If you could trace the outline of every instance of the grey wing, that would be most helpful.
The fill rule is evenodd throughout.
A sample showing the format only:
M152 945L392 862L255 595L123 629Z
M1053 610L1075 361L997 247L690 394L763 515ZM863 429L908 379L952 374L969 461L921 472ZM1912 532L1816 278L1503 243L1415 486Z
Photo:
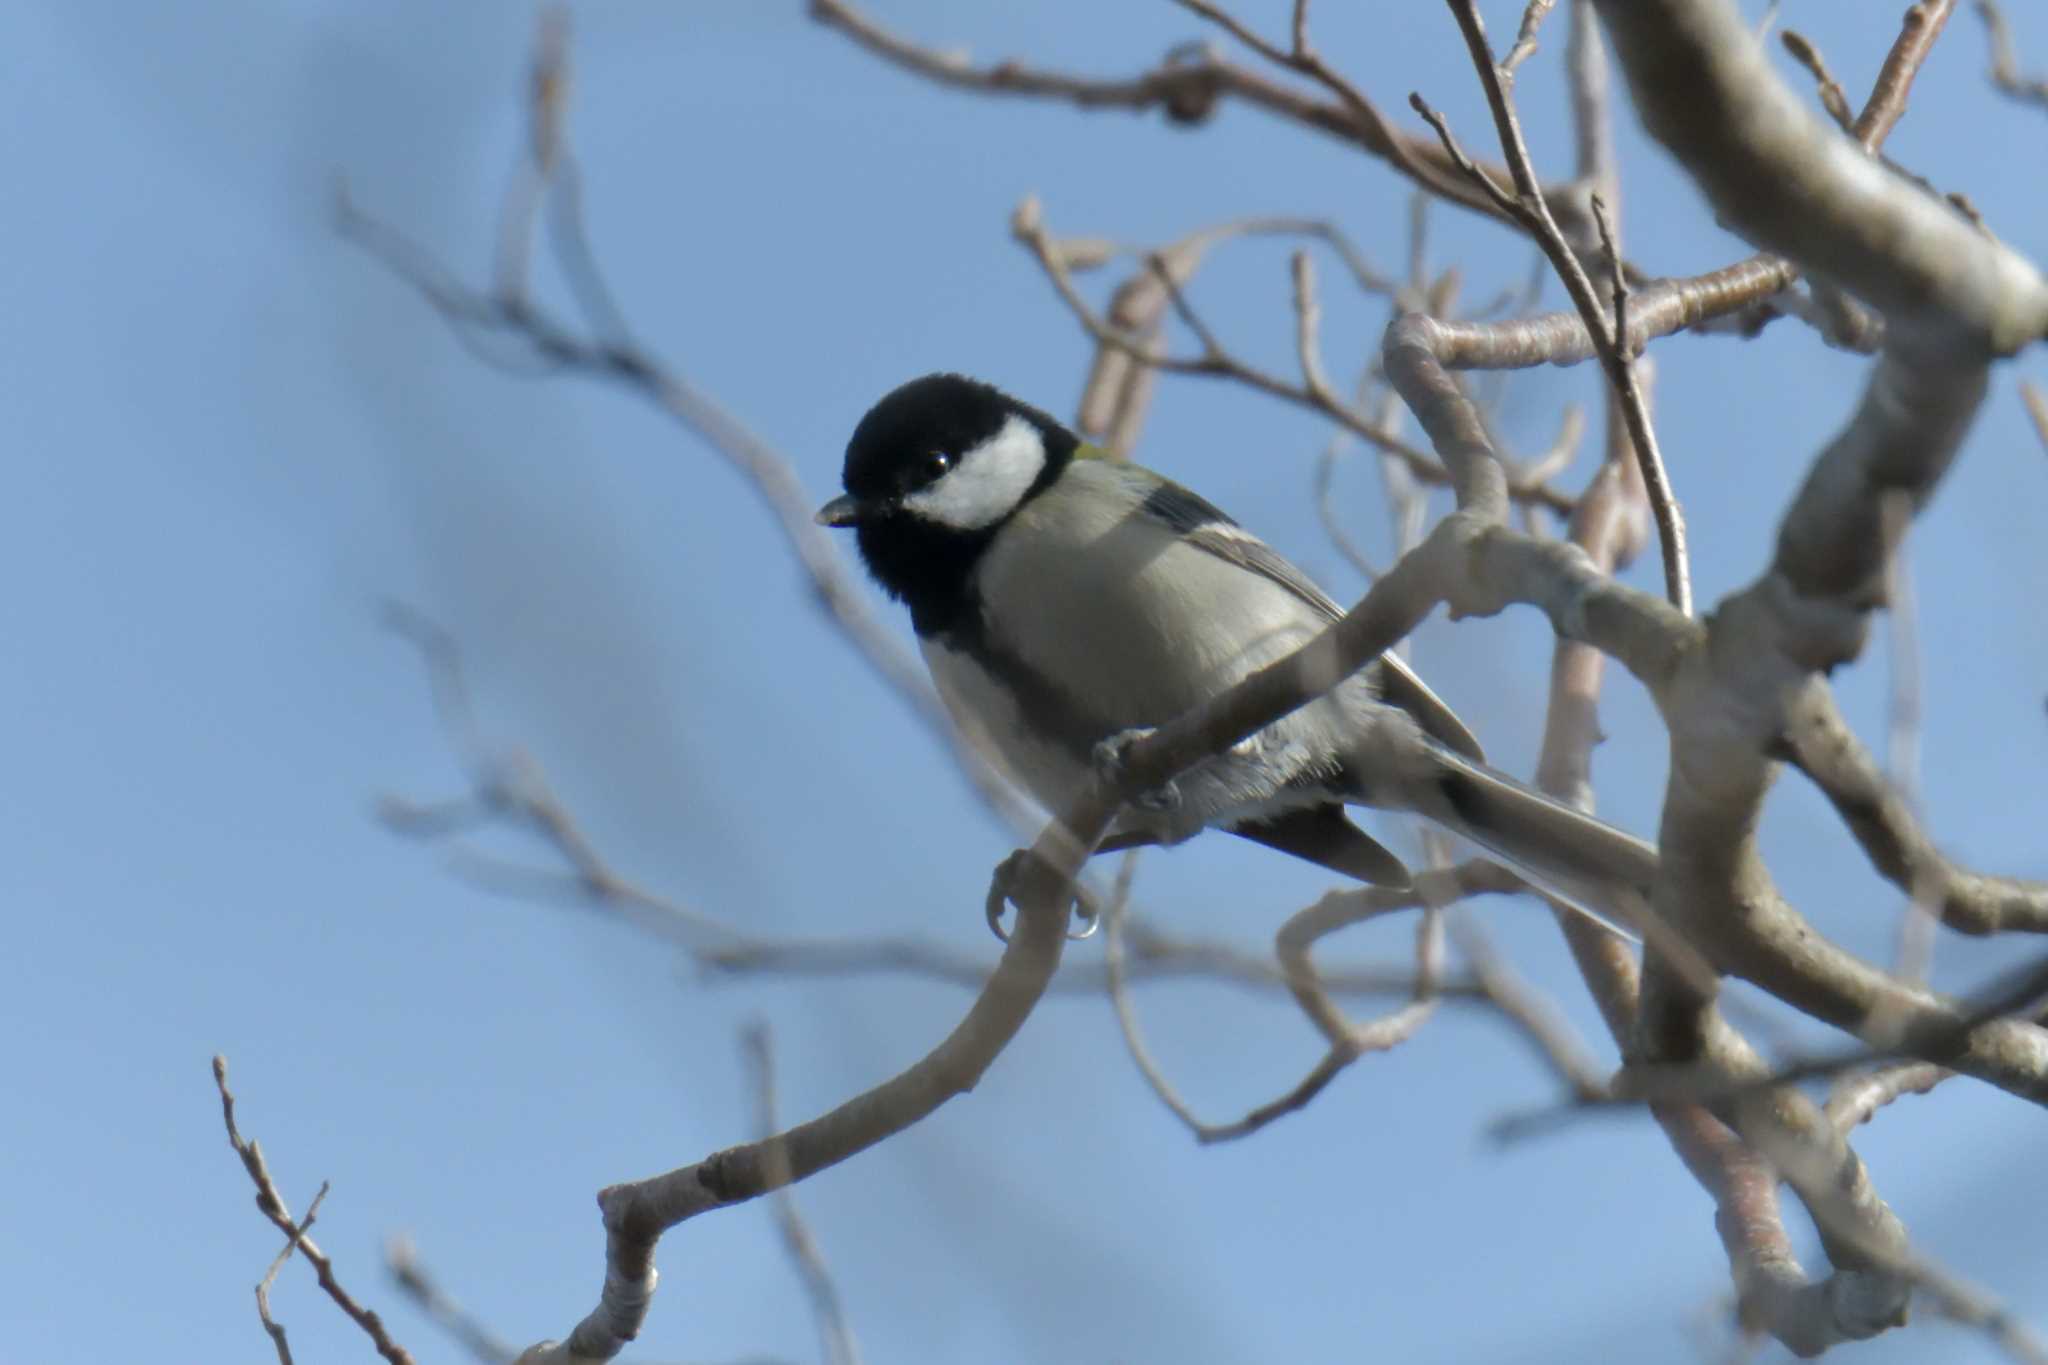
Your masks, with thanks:
M1343 616L1343 609L1289 561L1200 496L1163 478L1147 495L1142 510L1176 530L1187 543L1277 583L1332 621Z
M1144 510L1173 527L1187 543L1278 584L1334 622L1344 614L1343 609L1295 565L1200 496L1164 478L1146 496ZM1379 660L1377 686L1384 700L1411 715L1424 732L1464 757L1483 761L1484 755L1478 740L1453 712L1401 659L1388 653Z

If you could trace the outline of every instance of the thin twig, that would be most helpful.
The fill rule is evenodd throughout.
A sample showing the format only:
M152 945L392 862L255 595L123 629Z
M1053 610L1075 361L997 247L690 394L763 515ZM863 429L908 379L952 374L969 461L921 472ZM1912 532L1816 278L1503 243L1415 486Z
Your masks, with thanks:
M2017 101L2048 108L2048 79L2023 75L2011 30L2000 6L1992 0L1978 0L1977 10L1985 26L1990 47L1990 80L1996 89Z
M1780 35L1781 45L1815 80L1819 99L1824 109L1843 131L1854 133L1855 117L1850 109L1846 92L1831 72L1818 48L1800 32L1787 28Z
M298 1221L292 1235L273 1259L264 1275L255 1288L255 1296L260 1322L272 1340L281 1365L293 1365L286 1329L275 1320L270 1310L269 1296L277 1275L316 1220L318 1209L329 1191L329 1184L323 1181L303 1218Z
M1451 939L1492 1004L1513 1020L1541 1059L1563 1080L1573 1095L1589 1097L1603 1096L1609 1092L1606 1070L1597 1064L1562 1012L1520 977L1470 915L1453 915L1450 922Z
M1125 966L1125 922L1130 864L1127 860L1105 914L1105 960L1110 998L1127 1047L1143 1078L1160 1100L1204 1145L1239 1139L1305 1107L1359 1056L1388 1050L1411 1037L1431 1013L1441 993L1439 908L1453 899L1515 887L1515 879L1496 864L1477 862L1422 874L1412 890L1375 889L1333 893L1289 920L1278 935L1277 948L1291 992L1326 1040L1326 1052L1294 1087L1236 1120L1215 1125L1200 1118L1164 1074L1146 1042L1129 995ZM1425 911L1417 941L1417 967L1411 1003L1368 1023L1352 1023L1337 1009L1308 953L1315 940L1337 929L1380 915L1417 907ZM1582 1061L1583 1054L1549 1008L1495 963L1475 964L1471 979L1483 1000L1511 1023L1570 1078L1574 1093L1598 1084Z
M1312 79L1334 95L1391 164L1422 187L1457 201L1464 201L1455 180L1429 161L1423 142L1398 133L1364 93L1323 61L1308 39L1305 5L1294 9L1290 48L1284 50L1264 39L1228 11L1208 0L1175 0L1181 7L1212 22L1266 61Z
M876 934L838 939L783 939L754 935L731 922L657 893L616 869L582 831L579 821L547 784L543 772L515 746L496 743L483 733L471 707L458 652L441 628L409 609L393 609L428 666L444 731L455 745L473 789L461 797L434 804L385 798L380 813L396 834L435 841L481 826L502 825L532 837L567 867L563 873L456 850L449 869L492 894L611 912L639 930L681 947L707 976L761 975L798 976L900 975L976 990L985 987L996 965L985 957L937 940ZM1288 976L1272 958L1223 941L1183 937L1141 924L1127 913L1124 973L1132 984L1188 980L1215 981L1262 993L1287 990ZM1414 972L1352 963L1321 969L1323 984L1333 995L1371 997L1414 994ZM1100 963L1066 963L1047 990L1053 995L1097 997L1107 988L1106 971ZM1441 997L1460 1004L1490 1005L1484 987L1470 974L1452 974L1437 982ZM1493 889L1512 891L1520 885L1510 880Z
M1816 1080L1839 1078L1849 1073L1911 1061L1897 1046L1863 1046L1794 1058L1765 1069L1760 1062L1739 1074L1715 1060L1634 1065L1607 1098L1584 1099L1504 1116L1491 1130L1502 1139L1518 1139L1545 1133L1585 1117L1665 1102L1700 1103L1717 1108L1767 1097ZM1915 1039L1913 1053L1952 1056L1972 1030L1997 1020L2037 1020L2048 1015L2048 956L2009 971L1957 1005L1954 1020L1940 1037Z
M1550 445L1525 463L1522 476L1533 481L1554 478L1570 466L1576 458L1586 430L1586 421L1583 409L1575 402L1567 402L1560 415L1559 428Z
M314 1269L321 1289L369 1339L375 1351L390 1365L413 1365L413 1356L390 1338L378 1314L357 1302L340 1283L330 1259L304 1232L312 1221L311 1210L303 1226L293 1219L270 1174L258 1142L243 1138L237 1126L234 1097L228 1086L226 1059L216 1054L211 1063L229 1142L256 1188L256 1203L259 1211L289 1239L289 1246L299 1251Z
M1912 84L1954 9L1954 0L1920 0L1905 11L1900 33L1888 52L1864 109L1854 122L1853 135L1873 152L1881 145L1904 112Z
M875 613L871 598L838 549L813 520L814 505L789 460L706 393L650 356L632 339L589 249L582 225L572 156L552 142L560 133L534 134L518 175L542 177L541 195L552 192L551 241L573 288L590 335L540 309L523 293L526 274L504 253L533 247L530 232L501 230L496 289L486 293L465 287L429 253L394 228L358 210L345 192L336 200L336 230L417 291L467 345L485 336L524 348L510 357L477 351L489 363L527 375L572 371L609 379L641 394L697 436L741 475L774 515L787 543L807 573L817 604L933 732L947 742L961 769L991 809L1015 829L1031 827L1033 810L960 736L938 700L920 663ZM557 102L567 78L536 79L535 98ZM564 40L550 10L543 15L543 44ZM535 128L559 124L561 111L531 114Z
M456 869L481 884L505 890L524 882L523 894L555 892L613 906L668 933L684 931L693 942L737 940L744 937L737 929L711 916L649 893L617 876L596 851L567 807L555 796L539 764L517 747L495 747L486 739L475 714L458 648L441 627L414 609L387 603L385 623L418 650L431 682L440 724L452 740L471 789L463 798L424 805L389 796L379 802L379 817L392 832L415 838L436 839L483 821L498 821L536 836L568 864L572 876L565 880L546 872L471 855L456 863Z
M1647 408L1629 370L1636 340L1614 330L1576 253L1562 233L1539 186L1504 80L1491 58L1479 17L1469 0L1449 0L1485 89L1514 184L1513 193L1493 182L1458 146L1445 120L1416 93L1410 103L1436 128L1449 156L1523 224L1548 256L1580 315L1611 384L1619 394L1658 526L1668 600L1690 616L1690 585L1682 515L1664 469ZM1627 274L1610 249L1612 273L1619 282Z
M1135 358L1127 346L1098 341L1076 414L1076 429L1117 455L1129 455L1135 448L1147 413L1157 371L1150 359L1166 354L1160 332L1169 301L1150 260L1155 255L1165 260L1172 278L1185 283L1211 249L1234 238L1273 235L1304 236L1322 241L1337 255L1362 293L1381 295L1394 293L1393 283L1378 273L1346 234L1326 220L1265 216L1238 219L1192 232L1154 253L1090 238L1066 238L1052 244L1057 258L1070 272L1099 266L1126 254L1140 257L1140 267L1114 290L1105 314L1108 324L1125 338L1139 341L1147 359Z
M1335 99L1322 99L1290 82L1278 81L1221 57L1201 44L1177 49L1156 67L1132 77L1099 78L1049 71L1012 59L978 67L960 54L923 46L889 31L844 0L811 0L810 17L841 32L885 61L945 86L985 94L1022 96L1064 101L1086 109L1162 110L1167 118L1182 125L1201 125L1227 100L1234 99L1352 145L1382 160L1429 192L1483 213L1488 211L1440 161L1428 140L1393 126L1363 94L1304 48L1301 62L1231 21L1225 25L1269 62L1319 82ZM1194 12L1223 23L1223 16L1210 5L1185 4Z
M861 1355L836 1283L794 1197L786 1149L772 1139L781 1130L776 1111L775 1080L772 1044L766 1025L758 1022L743 1031L742 1048L753 1075L757 1136L765 1143L771 1183L777 1186L772 1200L776 1222L786 1248L801 1273L817 1324L825 1365L860 1365Z
M1914 817L1924 819L1921 773L1924 691L1916 598L1907 547L1912 511L1908 497L1898 492L1886 500L1883 531L1889 548L1885 569L1890 697L1887 730L1887 775ZM1912 890L1901 922L1895 970L1905 980L1920 982L1928 978L1940 908L1933 898L1937 888L1931 886Z
M1616 349L1608 364L1639 464L1645 492L1659 532L1667 600L1683 614L1693 615L1686 525L1659 447L1644 388L1638 383L1636 362L1630 342L1629 289L1603 198L1596 194L1590 202L1610 275Z
M1081 296L1057 250L1057 242L1046 229L1037 199L1026 199L1012 217L1012 234L1033 254L1064 303L1093 340L1122 350L1135 360L1160 372L1226 378L1320 413L1382 451L1404 460L1418 479L1441 487L1450 480L1442 464L1417 448L1383 434L1368 417L1326 391L1320 395L1245 362L1223 346L1182 293L1176 280L1166 296L1205 348L1199 356L1186 357L1158 354L1145 337L1127 334L1102 317ZM1517 499L1535 502L1560 512L1568 512L1573 499L1551 487L1518 485L1512 491ZM1154 277L1164 283L1172 279L1172 271L1154 268Z
M1515 41L1506 57L1501 62L1502 72L1511 73L1537 50L1536 34L1541 24L1555 5L1556 0L1528 0Z
M1296 341L1298 358L1305 384L1311 393L1335 402L1321 356L1319 336L1321 312L1312 260L1306 251L1296 250L1291 259L1292 298L1296 319Z
M500 1338L444 1290L426 1268L410 1239L399 1235L386 1241L385 1269L397 1285L423 1314L442 1328L484 1365L508 1365L518 1353L508 1342Z
M1341 427L1332 432L1313 465L1311 495L1319 521L1338 552L1368 584L1378 578L1379 570L1346 528L1334 502L1335 468L1353 438ZM1379 429L1391 438L1398 438L1400 417L1406 411L1397 394L1383 389L1375 417ZM1369 366L1359 383L1354 402L1363 410L1376 383ZM1405 473L1405 466L1395 458L1383 455L1380 462L1382 471L1399 470L1405 487L1417 486Z
M1126 854L1119 870L1117 885L1104 911L1107 989L1126 1049L1153 1095L1204 1145L1233 1141L1250 1135L1281 1118L1304 1109L1361 1051L1346 1045L1332 1045L1304 1077L1284 1094L1256 1107L1237 1120L1213 1124L1203 1120L1181 1096L1150 1051L1129 995L1124 969L1123 926L1135 864L1135 850Z

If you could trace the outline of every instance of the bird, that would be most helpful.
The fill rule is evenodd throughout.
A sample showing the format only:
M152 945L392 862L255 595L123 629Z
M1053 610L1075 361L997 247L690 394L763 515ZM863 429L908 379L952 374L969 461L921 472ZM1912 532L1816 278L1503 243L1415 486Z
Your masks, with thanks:
M1087 442L1046 412L965 374L934 373L903 384L877 401L857 423L845 451L841 493L816 512L819 525L853 530L860 559L882 591L905 606L937 693L965 738L1049 811L1063 813L1093 779L1114 773L1128 745L1307 643L1344 613L1302 570L1207 501L1172 480ZM1409 868L1348 816L1351 805L1413 812L1463 836L1609 927L1635 917L1657 869L1654 847L1491 768L1471 730L1396 654L1382 655L1300 708L1125 805L1096 852L1177 843L1217 828L1370 885L1409 887Z

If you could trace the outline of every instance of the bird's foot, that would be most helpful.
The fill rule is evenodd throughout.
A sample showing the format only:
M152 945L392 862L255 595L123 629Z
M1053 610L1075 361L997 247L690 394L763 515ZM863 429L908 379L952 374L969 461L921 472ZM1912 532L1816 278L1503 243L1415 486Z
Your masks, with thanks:
M1008 943L1010 936L1004 924L1009 906L1017 903L1018 886L1031 856L1030 850L1018 849L1005 858L994 869L985 901L985 920L998 941ZM1073 911L1083 927L1067 931L1068 939L1078 941L1092 937L1101 923L1097 909L1078 880L1070 888Z
M1122 782L1129 751L1133 745L1155 733L1153 727L1138 727L1119 732L1098 743L1093 750L1093 762L1098 775L1105 783L1113 785ZM1170 780L1160 786L1134 795L1130 799L1130 804L1142 810L1155 813L1167 813L1177 810L1183 801L1177 782Z

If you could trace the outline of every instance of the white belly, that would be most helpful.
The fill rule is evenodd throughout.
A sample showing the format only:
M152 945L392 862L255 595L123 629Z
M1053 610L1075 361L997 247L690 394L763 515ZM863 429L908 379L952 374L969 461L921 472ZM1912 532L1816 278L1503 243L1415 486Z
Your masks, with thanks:
M1288 810L1327 803L1332 795L1311 779L1331 765L1338 702L1325 698L1175 779L1177 802L1169 808L1128 807L1115 824L1116 831L1142 830L1160 843L1178 843L1206 828L1268 818ZM1093 745L1120 732L1115 728L1089 729L1072 743L1055 740L1032 713L1040 707L988 670L973 656L927 640L922 647L938 692L968 741L1053 815L1067 810L1093 777Z

